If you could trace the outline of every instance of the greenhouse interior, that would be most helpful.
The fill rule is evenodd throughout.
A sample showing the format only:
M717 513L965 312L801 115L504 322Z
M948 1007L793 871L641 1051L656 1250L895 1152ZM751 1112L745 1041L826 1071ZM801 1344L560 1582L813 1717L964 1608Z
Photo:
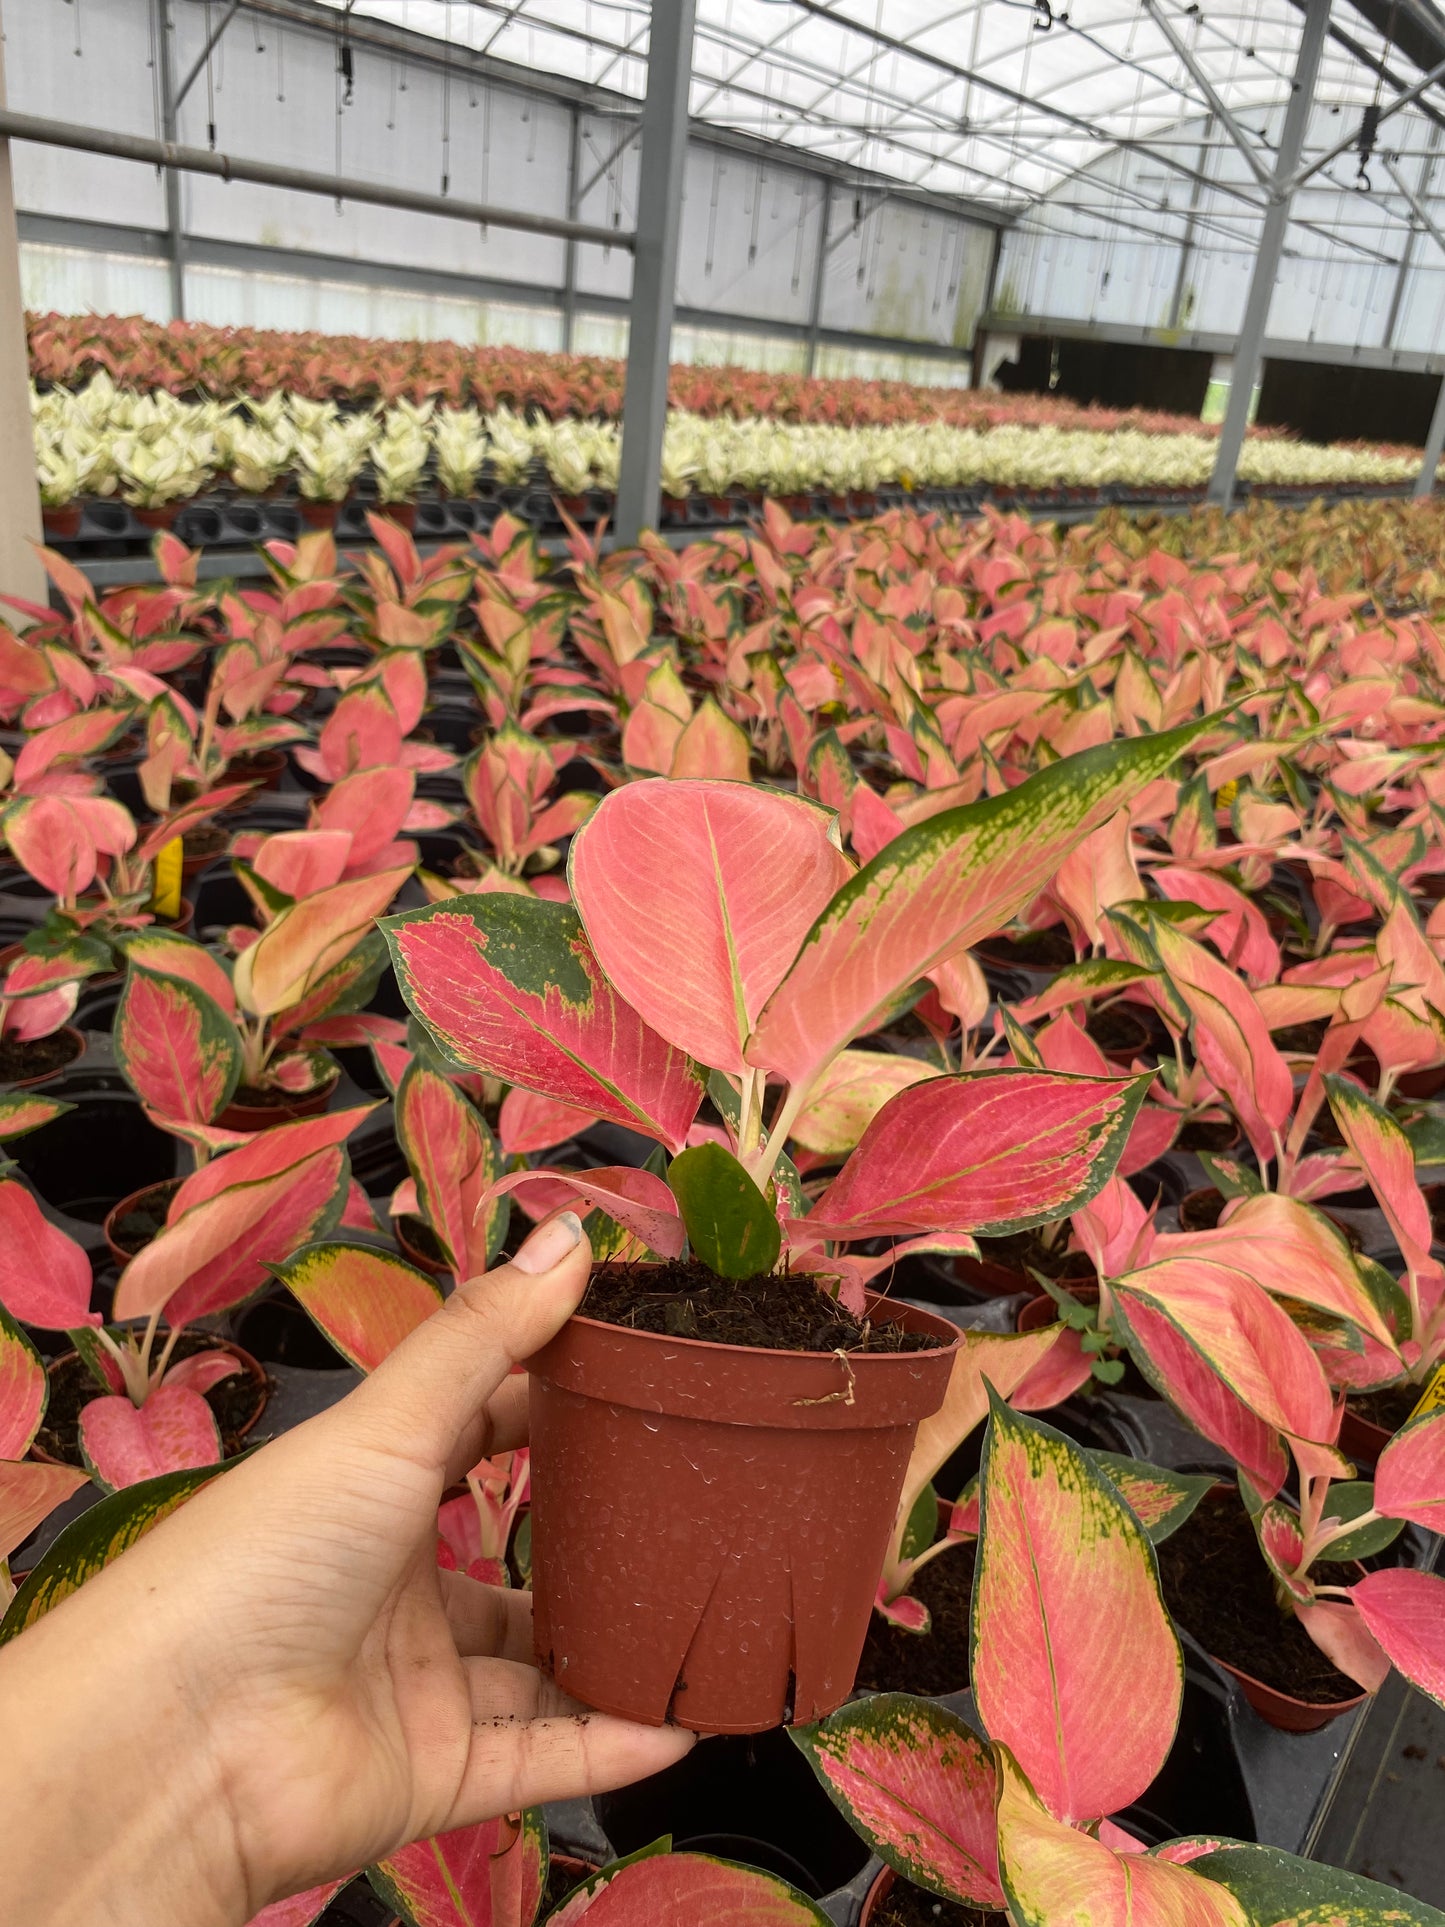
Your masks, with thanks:
M0 0L0 925L0 1799L14 1927L1445 1927L1445 9L1418 0Z

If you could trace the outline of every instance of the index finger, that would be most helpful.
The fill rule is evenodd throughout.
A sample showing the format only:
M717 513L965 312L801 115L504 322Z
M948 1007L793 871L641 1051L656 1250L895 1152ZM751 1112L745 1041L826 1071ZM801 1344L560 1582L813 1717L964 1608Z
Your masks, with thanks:
M586 1290L592 1256L578 1217L568 1210L535 1229L510 1263L459 1285L443 1307L407 1337L346 1401L354 1417L366 1423L370 1441L432 1469L443 1470L457 1458L459 1443L471 1449L469 1430L479 1430L486 1404L514 1366L544 1346L575 1311ZM481 1455L480 1435L471 1460Z

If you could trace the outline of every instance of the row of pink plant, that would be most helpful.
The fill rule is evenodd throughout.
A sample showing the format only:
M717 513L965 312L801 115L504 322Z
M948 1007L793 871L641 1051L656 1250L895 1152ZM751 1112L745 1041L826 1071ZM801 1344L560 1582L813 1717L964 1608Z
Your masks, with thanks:
M196 554L158 537L159 586L103 594L53 553L54 609L18 604L0 640L5 845L49 912L2 966L0 1040L20 1051L64 1032L85 989L123 972L113 1045L128 1086L193 1167L167 1201L163 1228L121 1267L108 1320L93 1308L92 1262L18 1176L0 1181L0 1555L89 1480L140 1508L216 1475L224 1446L207 1393L242 1368L225 1344L181 1345L280 1280L343 1355L366 1371L438 1304L441 1286L392 1235L419 1218L453 1278L482 1271L525 1217L577 1204L606 1258L695 1255L725 1278L789 1269L861 1315L909 1256L963 1266L1028 1229L1092 1267L1096 1300L1050 1284L1060 1315L1020 1333L966 1332L882 1520L861 1614L926 1637L918 1574L973 1549L973 1687L982 1736L930 1701L799 1691L797 1739L832 1797L892 1869L930 1892L1025 1923L1386 1921L1378 1890L1239 1842L1190 1838L1147 1850L1115 1817L1150 1786L1177 1730L1183 1662L1160 1592L1156 1545L1206 1499L1208 1481L1094 1456L1032 1417L1133 1367L1234 1469L1282 1609L1364 1694L1397 1670L1445 1705L1445 1584L1426 1570L1380 1562L1403 1528L1445 1525L1445 1413L1425 1396L1445 1364L1445 1280L1416 1163L1445 1074L1445 644L1428 556L1436 512L1376 507L1305 518L1306 562L1281 561L1276 520L1240 523L1235 550L1195 562L1109 525L1064 535L1006 516L965 527L907 514L835 529L795 524L771 504L758 527L675 551L654 540L613 555L575 529L560 571L517 523L427 557L379 518L368 554L343 560L326 533L270 547L264 588L202 583ZM385 1862L373 1878L418 1920L530 1922L541 1895L546 1843L535 1814ZM553 1918L818 1921L817 1909L766 1875L658 1852L601 1871ZM481 1464L438 1519L441 1562L503 1584L531 1470L522 1453ZM374 1107L329 1108L339 1049L372 1052L410 1175L381 1212L352 1176L346 1145ZM1165 1230L1136 1179L1195 1126L1216 1126L1217 1224ZM253 909L210 946L179 929L170 873L218 840ZM31 1334L66 1335L92 1373L76 1467L31 1454L48 1406L48 1367ZM259 759L281 750L312 794L302 829L247 827ZM909 1527L945 1463L985 1423L983 1469L923 1546ZM443 659L470 676L479 742L464 760L437 740L434 683ZM657 1146L645 1167L550 1161L600 1121ZM1329 1204L1366 1189L1390 1231L1390 1261L1355 1251ZM40 1131L68 1108L40 1079L0 1098L4 1136ZM1373 1467L1349 1441L1361 1399L1393 1390L1409 1415L1375 1441ZM1000 999L984 973L1049 939L1068 960ZM0 1628L13 1637L56 1601L43 1560ZM1121 1012L1163 1041L1120 1057L1090 1033ZM423 863L417 838L459 826L469 848L448 873ZM413 1021L368 1008L392 968ZM146 806L132 812L106 786L127 758ZM316 1919L332 1888L268 1918ZM885 1047L909 1016L921 1054ZM580 756L596 788L558 788Z

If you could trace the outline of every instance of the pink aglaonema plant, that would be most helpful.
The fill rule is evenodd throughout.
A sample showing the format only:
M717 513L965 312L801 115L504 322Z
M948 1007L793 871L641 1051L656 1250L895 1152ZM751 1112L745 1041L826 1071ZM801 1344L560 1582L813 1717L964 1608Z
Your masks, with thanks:
M168 933L142 933L126 945L127 978L113 1027L118 1062L154 1122L188 1139L200 1154L235 1140L214 1126L239 1089L301 1098L335 1080L327 1044L366 1043L383 1023L360 1010L369 997L385 958L371 925L410 872L404 868L342 879L351 837L338 832L316 831L272 838L256 864L265 866L270 922L242 951L231 972L202 944Z
M241 1303L267 1282L268 1267L339 1223L348 1203L350 1178L343 1141L368 1112L366 1108L284 1125L218 1157L181 1184L170 1203L164 1228L126 1266L116 1287L111 1325L90 1310L90 1260L81 1247L44 1218L31 1194L17 1182L0 1183L0 1304L20 1322L69 1331L94 1380L94 1393L80 1411L79 1440L84 1459L99 1483L115 1489L161 1473L218 1462L222 1446L204 1391L239 1369L235 1356L221 1348L175 1359L177 1341L190 1324Z
M693 1254L728 1276L770 1271L785 1243L791 1265L838 1279L846 1301L861 1308L863 1283L889 1260L857 1260L834 1249L865 1239L964 1236L1019 1228L1068 1213L1111 1175L1144 1093L1138 1078L1085 1079L1024 1071L934 1078L898 1092L871 1120L854 1152L808 1212L781 1153L829 1064L921 978L1028 902L1063 855L1195 740L1191 730L1087 753L994 800L934 817L900 837L857 873L836 845L830 813L802 799L731 783L642 781L612 793L573 841L568 870L576 908L507 895L462 899L384 921L404 996L447 1060L643 1132L673 1155L669 1183L650 1172L514 1173L494 1187L500 1194L557 1177L661 1255ZM711 1071L729 1142L685 1147ZM708 1230L722 1187L738 1234L726 1251ZM769 1082L786 1087L765 1118Z
M958 1716L933 1702L890 1693L855 1702L816 1726L791 1732L830 1797L873 1850L906 1881L960 1905L1006 1912L1019 1927L1119 1927L1253 1927L1256 1922L1345 1916L1312 1911L1324 1898L1342 1899L1350 1879L1290 1857L1224 1840L1178 1840L1148 1850L1122 1818L1158 1775L1173 1743L1182 1696L1183 1656L1163 1605L1149 1531L1097 1459L1054 1430L1016 1414L994 1397L979 1481L977 1569L973 1602L973 1691L985 1739ZM1399 1897L1357 1882L1354 1900ZM1348 1919L1384 1923L1386 1912L1349 1911ZM1278 1904L1259 1912L1253 1902L1262 1887Z

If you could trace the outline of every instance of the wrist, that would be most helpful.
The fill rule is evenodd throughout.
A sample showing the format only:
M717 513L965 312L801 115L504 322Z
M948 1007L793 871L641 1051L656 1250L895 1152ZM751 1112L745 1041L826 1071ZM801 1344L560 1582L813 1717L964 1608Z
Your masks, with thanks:
M203 1719L166 1675L159 1633L126 1646L116 1640L108 1624L146 1625L146 1617L121 1610L104 1585L94 1582L0 1652L0 1811L6 1815L6 1905L28 1927L241 1927L253 1910Z

